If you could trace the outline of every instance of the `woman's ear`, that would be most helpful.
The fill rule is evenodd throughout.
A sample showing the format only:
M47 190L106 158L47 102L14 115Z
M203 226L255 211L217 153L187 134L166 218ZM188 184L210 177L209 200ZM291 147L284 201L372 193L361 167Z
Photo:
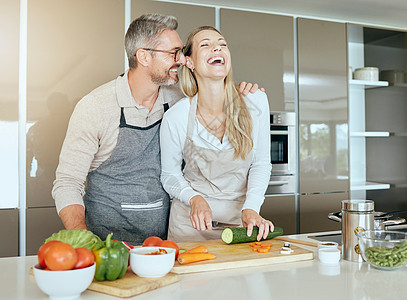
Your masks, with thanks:
M186 65L193 73L194 69L194 65L191 59L189 58L191 57L186 57Z
M150 61L151 56L149 54L148 50L140 49L138 49L135 56L138 64L142 65L143 66L148 66L148 65Z

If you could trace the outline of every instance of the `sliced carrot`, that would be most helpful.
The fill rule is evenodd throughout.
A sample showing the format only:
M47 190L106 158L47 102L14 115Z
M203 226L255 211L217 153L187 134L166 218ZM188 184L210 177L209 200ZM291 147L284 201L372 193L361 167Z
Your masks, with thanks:
M215 255L208 253L187 253L183 252L185 253L180 254L177 259L180 264L186 264L201 261L215 259L216 257Z
M208 253L208 249L204 246L198 246L196 247L191 249L183 252L181 253L183 254L200 253Z
M252 248L252 251L261 253L265 253L269 252L272 245L272 243L264 243L258 242L254 242L249 244Z
M270 251L270 247L261 247L257 249L257 252L262 253L268 253Z

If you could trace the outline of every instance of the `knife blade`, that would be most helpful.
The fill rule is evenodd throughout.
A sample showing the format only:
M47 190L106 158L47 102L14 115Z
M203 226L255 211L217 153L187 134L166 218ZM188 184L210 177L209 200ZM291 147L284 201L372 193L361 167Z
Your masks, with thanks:
M238 224L233 224L225 223L217 221L212 221L212 228L215 230L222 230L226 228L232 228L239 227L242 225Z

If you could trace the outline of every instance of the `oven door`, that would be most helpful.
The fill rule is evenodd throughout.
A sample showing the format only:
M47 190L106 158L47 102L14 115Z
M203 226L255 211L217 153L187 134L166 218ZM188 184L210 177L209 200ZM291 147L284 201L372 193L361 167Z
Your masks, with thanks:
M275 194L283 194L281 193L288 194L295 193L296 189L296 184L295 175L285 175L277 176L271 175L270 180L265 196L267 196Z
M288 126L279 126L271 125L270 135L271 141L271 161L273 168L273 172L280 172L287 173L289 169L289 133Z

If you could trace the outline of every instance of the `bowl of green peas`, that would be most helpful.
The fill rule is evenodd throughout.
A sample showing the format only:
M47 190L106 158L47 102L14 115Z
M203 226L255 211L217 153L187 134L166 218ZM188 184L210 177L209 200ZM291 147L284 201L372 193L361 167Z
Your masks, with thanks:
M357 232L357 234L359 241L359 246L363 259L372 265L373 267L384 270L394 270L402 267L407 264L407 234L402 232L381 230L369 230Z

